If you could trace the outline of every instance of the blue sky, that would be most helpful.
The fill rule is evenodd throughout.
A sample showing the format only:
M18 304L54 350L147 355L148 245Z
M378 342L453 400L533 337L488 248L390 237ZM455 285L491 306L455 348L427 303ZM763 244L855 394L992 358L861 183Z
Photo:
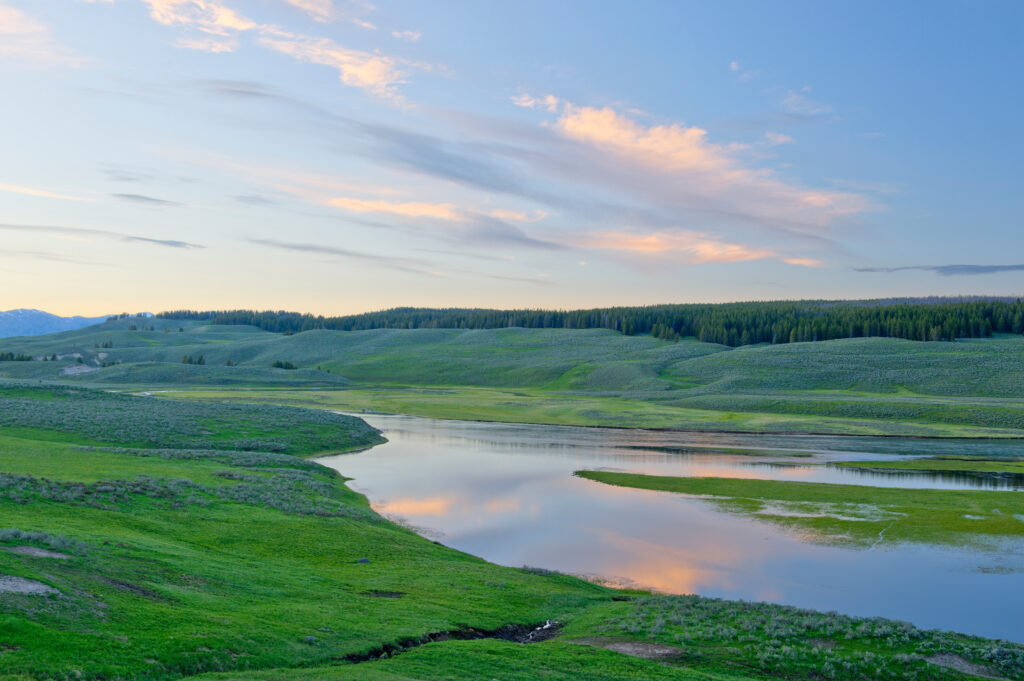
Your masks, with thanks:
M188 308L281 308L337 315L400 305L567 308L668 302L1024 293L1022 86L1024 5L1014 2L514 2L383 2L320 0L0 0L0 234L0 308L36 307L64 314Z

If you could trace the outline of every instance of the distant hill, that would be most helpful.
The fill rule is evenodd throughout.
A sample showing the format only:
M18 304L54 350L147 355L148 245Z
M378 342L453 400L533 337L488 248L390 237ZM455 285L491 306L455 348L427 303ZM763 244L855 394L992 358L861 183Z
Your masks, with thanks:
M107 316L89 318L80 316L62 317L39 310L33 309L16 309L7 311L0 311L0 338L23 336L35 336L77 329L106 321Z
M159 313L158 317L196 320L216 325L249 325L280 334L327 329L345 331L380 329L487 329L519 327L541 329L609 329L629 336L648 335L668 341L692 336L701 341L734 347L765 343L774 344L866 337L888 337L919 341L990 337L995 333L1024 334L1024 302L1018 299L987 297L934 297L834 301L822 300L745 302L708 304L671 304L579 310L420 308L407 307L339 317L328 317L285 311L256 311L248 310L204 311L182 310Z

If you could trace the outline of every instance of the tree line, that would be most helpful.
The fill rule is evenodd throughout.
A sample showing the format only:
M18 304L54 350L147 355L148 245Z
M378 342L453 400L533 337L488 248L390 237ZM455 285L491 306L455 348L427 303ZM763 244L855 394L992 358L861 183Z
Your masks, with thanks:
M318 329L354 331L385 328L404 329L442 328L457 329L527 328L608 329L628 335L649 334L668 341L688 337L733 347L762 343L776 344L862 337L886 337L920 341L950 341L960 338L985 338L997 333L1024 334L1024 304L1020 299L922 299L871 301L799 301L656 305L567 311L553 310L524 310L400 308L354 315L331 317L283 311L200 311L182 310L159 313L162 318L199 320L213 324L254 326L271 332L294 333Z

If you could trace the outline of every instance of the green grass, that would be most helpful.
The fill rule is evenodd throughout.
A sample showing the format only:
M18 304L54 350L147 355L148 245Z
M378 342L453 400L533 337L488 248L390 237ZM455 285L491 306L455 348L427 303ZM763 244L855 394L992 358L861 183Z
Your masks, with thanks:
M55 596L4 594L0 598L0 680L9 681L142 679L167 681L194 677L234 679L619 679L908 678L956 679L921 660L930 649L951 650L1011 678L1024 678L1024 647L888 623L760 605L753 616L776 623L775 629L749 632L739 646L726 643L738 621L749 621L752 605L685 596L615 602L638 597L558 574L501 567L431 542L382 518L332 470L302 458L325 444L334 449L365 445L376 433L350 418L331 415L342 436L326 443L315 428L324 414L289 408L285 412L296 426L287 452L225 449L221 435L236 436L230 421L254 422L269 414L266 406L232 405L227 416L195 434L196 411L219 413L213 405L67 390L19 387L0 391L0 411L10 423L0 429L0 575L34 580L59 591ZM508 624L530 625L552 619L566 625L559 639L527 646L495 640L444 641L403 649L446 632L493 630ZM674 664L635 658L581 644L596 636L676 645L682 657ZM791 653L823 633L805 626L809 619L851 643L818 660ZM64 552L64 560L7 551L20 545ZM394 657L355 664L346 660L394 645ZM105 439L96 441L94 423L105 424ZM688 613L683 626L671 619L681 609ZM759 657L750 651L767 646L774 654ZM893 631L908 638L892 646ZM46 421L47 410L63 416Z
M1005 428L992 428L935 421L907 421L763 412L723 411L685 408L637 398L575 394L571 395L527 388L513 390L454 386L450 387L392 386L366 389L320 390L246 388L242 389L195 389L164 392L161 396L175 399L220 401L233 400L256 403L279 404L356 412L396 413L448 419L628 428L672 429L761 433L811 433L856 435L973 438L1024 438L1024 431Z
M1024 461L1014 460L967 458L958 458L950 456L916 458L894 461L890 460L882 461L859 461L843 462L836 464L843 467L902 471L928 471L958 473L976 473L980 474L997 473L1004 473L1024 475Z
M273 334L250 327L205 326L201 323L153 320L154 331L127 329L138 320L121 320L73 332L0 341L0 350L61 357L59 361L12 361L0 364L0 377L127 387L191 387L244 389L353 389L334 398L333 407L451 418L626 427L683 428L753 432L803 432L950 437L1024 437L1024 337L1007 336L971 341L929 343L873 338L733 348L686 339L677 343L601 330L554 329L313 331L293 335ZM274 361L287 361L300 368L294 372L270 368ZM206 359L205 366L180 364L185 354Z
M49 434L35 433L34 439L70 439L84 444L95 443L147 446L274 451L302 455L331 450L342 452L368 447L383 441L379 434L362 421L329 413L269 405L257 407L223 403L203 404L164 401L149 397L143 398L71 387L35 387L29 391L18 385L0 384L0 399L4 399L4 408L0 413L0 436L9 430L16 436L24 427Z
M784 432L943 437L1024 437L1024 338L1016 336L950 343L871 338L733 348L686 339L677 343L601 330L552 329L311 331L289 336L243 326L209 326L193 321L149 320L156 330L128 330L140 321L128 319L49 336L1 340L0 350L42 356L60 355L60 362L0 362L0 377L143 388L342 390L328 402L334 407L456 418L546 423L758 432ZM182 356L205 357L206 365L181 364ZM270 368L276 360L299 366L294 372ZM289 403L306 401L306 395L289 394Z
M1024 495L1014 491L941 490L886 488L854 485L706 477L670 477L596 471L578 471L578 476L604 484L706 497L724 509L798 530L814 541L861 546L889 543L912 542L957 545L984 543L1003 538L1024 537Z

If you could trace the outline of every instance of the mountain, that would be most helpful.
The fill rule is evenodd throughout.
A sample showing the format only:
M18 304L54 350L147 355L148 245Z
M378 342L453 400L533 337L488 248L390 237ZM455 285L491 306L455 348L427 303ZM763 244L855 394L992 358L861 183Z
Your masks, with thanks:
M89 318L80 316L62 317L39 310L31 309L17 309L6 311L0 311L0 338L22 336L34 336L77 329L104 322L107 316Z

